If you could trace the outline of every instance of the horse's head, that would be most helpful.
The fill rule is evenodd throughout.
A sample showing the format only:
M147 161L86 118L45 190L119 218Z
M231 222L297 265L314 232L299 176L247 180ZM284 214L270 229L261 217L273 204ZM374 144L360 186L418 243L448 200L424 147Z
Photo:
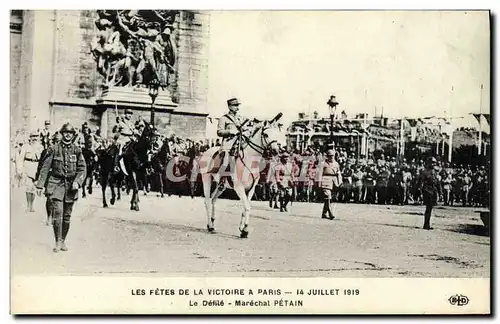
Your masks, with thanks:
M254 137L258 137L260 133L260 146L266 151L274 155L279 154L279 143L283 136L281 130L278 120L282 117L283 113L280 113L272 119L261 122L256 125L256 132L254 133ZM258 140L257 138L254 139Z

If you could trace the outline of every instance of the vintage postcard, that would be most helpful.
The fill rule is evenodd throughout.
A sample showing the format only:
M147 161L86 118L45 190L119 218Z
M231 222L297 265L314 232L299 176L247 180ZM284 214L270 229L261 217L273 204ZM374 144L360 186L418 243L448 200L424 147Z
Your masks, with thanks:
M491 241L490 236L491 177L490 86L490 11L295 11L103 10L10 10L10 190L11 314L490 314Z

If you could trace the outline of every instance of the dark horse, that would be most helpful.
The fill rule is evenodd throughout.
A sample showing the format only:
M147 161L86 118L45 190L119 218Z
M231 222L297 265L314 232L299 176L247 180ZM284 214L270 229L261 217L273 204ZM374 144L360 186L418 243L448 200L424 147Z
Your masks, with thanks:
M86 189L85 187L88 181L88 185L87 189L89 194L92 194L93 187L94 173L98 165L96 159L96 155L92 149L92 144L91 140L89 136L85 136L85 140L84 147L82 151L86 165L87 171L86 176L83 182L82 187L82 198L86 198Z
M101 187L102 191L103 207L107 209L108 205L106 199L106 188L109 184L111 191L112 196L110 202L113 206L116 200L120 200L121 196L121 186L124 179L124 174L120 171L115 171L115 158L118 153L118 147L113 144L106 148L97 151L98 160L99 166L99 180ZM115 188L117 189L117 193L115 193Z
M124 149L123 156L123 165L125 168L124 172L128 174L126 177L128 183L130 183L132 191L133 191L130 204L130 209L132 210L139 211L138 183L138 179L145 179L146 173L147 172L146 168L149 162L149 155L148 153L152 145L152 140L154 132L153 126L148 123L147 122L138 140L128 143Z
M167 167L171 160L172 159L171 150L168 140L165 140L158 151L152 156L151 161L151 165L153 169L154 174L158 177L158 185L161 197L164 198L164 191L167 185Z

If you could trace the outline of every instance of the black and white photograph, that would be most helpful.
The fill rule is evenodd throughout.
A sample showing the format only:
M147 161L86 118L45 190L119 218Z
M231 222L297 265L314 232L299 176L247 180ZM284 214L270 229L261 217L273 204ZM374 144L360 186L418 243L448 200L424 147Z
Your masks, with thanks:
M158 9L34 10L10 10L10 269L12 314L314 314L450 314L490 314L492 145L491 118L491 15L488 10L372 11L314 10L204 10Z

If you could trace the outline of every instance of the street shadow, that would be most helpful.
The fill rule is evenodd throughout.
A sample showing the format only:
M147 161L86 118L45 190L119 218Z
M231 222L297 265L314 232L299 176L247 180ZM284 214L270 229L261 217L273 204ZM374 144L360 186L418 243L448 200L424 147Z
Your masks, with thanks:
M420 227L416 226L403 225L397 224L378 223L372 223L370 224L385 226L395 227L399 228L416 229L420 229Z
M153 226L162 229L172 230L176 231L189 232L201 233L205 235L211 235L216 236L238 240L241 240L238 235L232 235L215 231L216 232L209 233L206 229L202 228L185 225L169 223L164 223L149 221L141 220L137 220L117 218L104 218L111 221L118 223L126 223L131 225L140 226Z
M459 224L455 227L447 229L449 231L457 233L474 235L481 236L489 237L490 236L490 232L488 228L484 227L483 225L471 224Z
M404 215L410 215L419 216L423 216L423 212L415 212L409 211L407 212L398 212L395 214Z

